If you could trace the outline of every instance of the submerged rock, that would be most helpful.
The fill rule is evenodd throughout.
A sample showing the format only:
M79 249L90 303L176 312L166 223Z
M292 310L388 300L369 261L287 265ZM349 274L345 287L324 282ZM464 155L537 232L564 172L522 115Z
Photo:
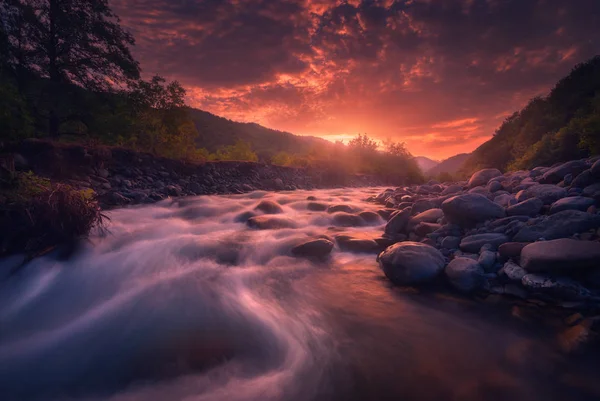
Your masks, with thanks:
M444 268L444 257L436 248L422 243L412 242L401 242L391 246L378 255L378 259L380 266L389 280L398 285L409 285L425 283L431 281L437 277Z
M246 223L249 227L253 228L262 229L273 229L294 228L297 226L296 222L290 218L271 215L263 215L249 218Z
M334 246L332 242L326 239L320 238L319 239L311 240L298 245L291 249L291 253L295 256L301 257L316 258L321 258L325 257L330 254Z
M329 207L328 206L327 212L330 213L344 212L347 213L353 213L353 208L348 205L340 204L342 205L333 205Z
M253 209L261 211L266 214L279 214L283 213L283 210L281 206L277 203L273 201L267 200L263 200Z

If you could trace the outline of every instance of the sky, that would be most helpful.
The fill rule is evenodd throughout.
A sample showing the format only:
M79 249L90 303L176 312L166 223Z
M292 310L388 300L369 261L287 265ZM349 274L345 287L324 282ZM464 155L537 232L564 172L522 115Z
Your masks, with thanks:
M531 97L547 94L558 79L568 74L574 65L600 53L600 0L209 0L109 0L112 7L136 38L135 54L146 77L156 74L179 81L187 90L190 105L233 120L251 122L301 135L313 135L332 140L346 140L361 132L378 139L404 142L412 154L441 159L463 152L469 152L490 138L505 118L521 108Z

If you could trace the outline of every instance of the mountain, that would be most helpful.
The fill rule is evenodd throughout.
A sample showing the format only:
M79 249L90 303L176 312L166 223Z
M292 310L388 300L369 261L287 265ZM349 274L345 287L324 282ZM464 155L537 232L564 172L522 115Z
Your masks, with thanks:
M456 175L463 166L465 162L472 155L467 153L465 153L456 155L444 160L428 171L427 174L429 176L436 176L442 173L449 174L453 176Z
M414 159L419 167L424 174L439 164L441 162L422 156L415 156Z
M313 148L333 147L332 143L324 139L310 136L301 136L264 127L255 123L247 123L237 122L197 109L190 108L189 112L199 134L197 141L198 146L213 152L221 147L235 144L238 140L242 140L250 144L253 150L262 158L268 158L279 152L285 152L293 154L309 153Z
M587 157L596 154L600 154L600 55L586 62L576 65L569 75L558 82L548 95L534 98L522 109L506 119L491 139L483 144L475 150L465 164L463 172L468 173L484 168L493 167L503 170L512 170L527 169L537 166L549 166L555 163Z

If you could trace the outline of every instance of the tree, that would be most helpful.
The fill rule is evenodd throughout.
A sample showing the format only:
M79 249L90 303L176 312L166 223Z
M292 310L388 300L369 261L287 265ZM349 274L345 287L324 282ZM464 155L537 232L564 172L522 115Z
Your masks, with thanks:
M113 13L108 4L108 0L4 0L11 11L6 30L9 42L14 50L9 60L15 70L35 71L39 76L49 80L48 93L48 131L51 137L58 136L61 123L73 117L68 115L59 116L56 104L66 100L59 95L65 85L76 85L94 91L109 91L115 88L124 86L139 78L140 69L138 63L131 55L129 47L134 44L133 36L120 27L118 17Z
M252 150L251 146L246 142L242 140L238 140L235 145L226 146L216 151L216 160L229 161L250 161L254 162L258 161L258 157Z

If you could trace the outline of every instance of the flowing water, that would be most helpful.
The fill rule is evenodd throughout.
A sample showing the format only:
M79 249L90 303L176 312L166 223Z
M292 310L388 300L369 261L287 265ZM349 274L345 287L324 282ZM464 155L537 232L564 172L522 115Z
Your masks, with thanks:
M109 233L96 233L80 251L64 262L51 255L35 260L11 277L0 280L0 399L5 400L361 400L597 400L600 396L598 350L589 344L582 349L572 346L583 334L565 336L563 329L519 317L514 308L391 287L377 266L375 255L353 254L334 249L328 261L316 262L290 257L290 248L305 238L342 233L371 237L382 235L383 219L359 228L333 228L331 213L307 211L308 195L328 204L348 204L358 211L375 211L379 208L363 199L380 192L379 188L269 193L263 192L229 196L206 196L112 211ZM295 227L261 231L248 228L238 217L264 199L277 201ZM0 271L7 271L14 259L0 261Z

